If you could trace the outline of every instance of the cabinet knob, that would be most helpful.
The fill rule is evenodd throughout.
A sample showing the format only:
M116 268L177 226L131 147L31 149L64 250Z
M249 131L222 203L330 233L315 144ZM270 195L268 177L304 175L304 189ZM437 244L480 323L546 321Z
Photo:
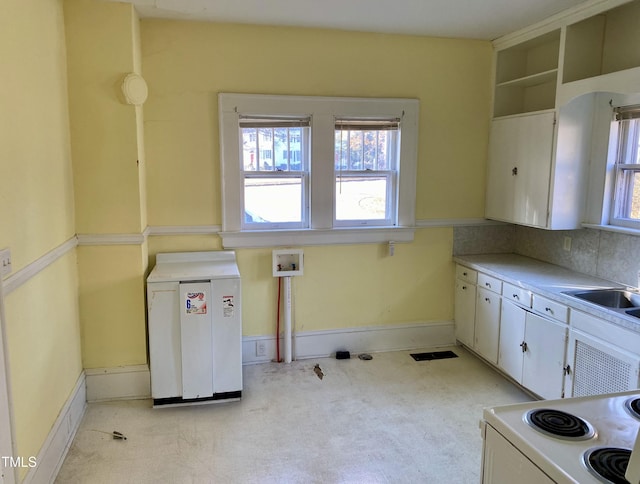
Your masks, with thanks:
M463 275L466 276L469 274L467 272L463 272Z
M564 373L566 375L570 375L571 373L571 369L570 365L565 365L567 366L563 367Z
M462 290L466 290L467 288L467 286L462 286Z
M517 294L513 294L512 297L517 300L519 300L519 296Z
M547 307L546 306L545 311L551 313L549 314L553 314L553 312L552 308Z
M490 303L490 298L486 297L488 298L485 298L485 301L489 303Z
M527 344L524 340L519 346L523 349L522 350L523 353L527 351L528 349Z
M486 287L491 288L491 284L488 282L486 282L485 285Z
M516 176L518 173L518 168L516 167L515 166L512 170L512 176Z

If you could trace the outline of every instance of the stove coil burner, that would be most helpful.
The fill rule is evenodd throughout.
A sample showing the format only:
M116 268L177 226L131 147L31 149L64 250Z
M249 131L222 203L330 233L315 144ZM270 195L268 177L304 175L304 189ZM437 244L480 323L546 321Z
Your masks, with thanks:
M640 419L640 397L633 397L627 400L626 400L624 404L626 409L631 415L637 419Z
M553 409L540 408L532 410L526 413L524 418L526 423L536 430L546 435L562 439L571 440L586 440L595 436L595 431L591 425L583 419L574 415L559 410Z
M583 461L590 473L604 483L617 484L630 484L625 478L625 474L632 450L612 447L600 447L587 450L583 455Z

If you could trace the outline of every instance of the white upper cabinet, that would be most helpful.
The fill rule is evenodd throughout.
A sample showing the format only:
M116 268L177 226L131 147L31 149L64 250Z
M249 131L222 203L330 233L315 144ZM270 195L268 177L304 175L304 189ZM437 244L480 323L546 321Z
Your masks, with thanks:
M547 222L550 179L550 170L555 118L555 113L547 111L543 113L524 115L494 120L492 124L487 186L486 216L493 219L539 227L545 227Z
M555 108L555 103L560 41L560 31L559 29L503 50L497 51L496 56L496 79L494 103L494 117L504 116Z
M495 78L492 127L490 135L485 216L492 219L553 230L575 229L581 226L586 195L587 175L591 152L592 129L596 95L600 91L626 93L640 92L640 1L606 0L602 2L591 2L524 30L495 41Z
M600 91L630 94L639 91L640 73L640 1L635 0L569 24L566 28L566 38L564 46L564 58L561 75L562 83L559 89L557 101L559 105L581 94Z

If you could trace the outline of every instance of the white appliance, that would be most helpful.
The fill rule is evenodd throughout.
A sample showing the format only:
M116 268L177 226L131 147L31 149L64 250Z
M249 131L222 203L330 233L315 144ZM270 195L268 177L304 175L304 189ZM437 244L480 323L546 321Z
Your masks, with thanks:
M509 405L485 409L481 423L483 441L482 482L487 484L570 483L586 484L590 483L629 482L624 476L630 460L640 425L640 389L627 392L558 400L551 400ZM634 484L638 484L637 471L628 475Z
M242 341L241 281L234 251L211 251L205 252L168 253L157 254L156 265L147 278L147 297L151 390L154 407L170 405L197 404L240 399L242 390Z

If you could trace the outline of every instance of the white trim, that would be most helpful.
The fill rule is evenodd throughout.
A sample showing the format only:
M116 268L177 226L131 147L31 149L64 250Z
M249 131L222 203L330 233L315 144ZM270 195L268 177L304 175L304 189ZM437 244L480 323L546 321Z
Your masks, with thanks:
M509 225L508 223L482 218L470 218L468 219L429 219L416 221L416 227L419 228L452 227L461 226L496 225Z
M150 375L149 367L146 364L109 368L85 369L87 393L86 397L88 402L95 402L116 400L137 399L151 398Z
M29 469L23 482L25 484L47 484L53 482L60 469L83 417L86 407L86 398L85 375L82 371L71 394L62 408L53 426L36 457L36 466ZM22 458L28 459L27 455Z
M455 344L454 323L450 321L438 321L405 324L359 327L294 333L293 352L293 359L302 359L328 357L335 354L336 350L346 350L351 352L354 356L358 353L391 351L450 346ZM251 336L243 337L242 345L243 349L243 364L263 363L275 360L276 356L276 337L272 336ZM264 343L266 348L266 356L256 356L257 341ZM283 345L281 342L281 358L282 352Z
M305 359L331 356L338 350L348 350L353 354L365 352L377 352L441 347L455 345L454 324L451 320L375 326L358 327L294 333L293 352L294 359ZM123 367L90 369L85 370L86 378L86 401L91 402L151 398L150 373L147 364ZM276 358L276 339L274 335L265 336L246 336L242 338L242 364L266 363ZM265 356L256 357L256 345L258 341L264 342L266 349Z
M632 0L591 0L572 8L567 9L536 23L514 32L505 35L498 38L493 41L494 48L501 50L531 39L555 29L559 29L566 25L571 24L610 9L630 2Z
M217 235L223 228L219 225L201 225L196 226L151 226L147 227L147 232L149 236L160 236L183 235Z
M63 256L68 252L74 249L78 244L78 239L74 236L62 244L34 261L23 268L12 274L3 281L4 293L5 296L24 284L33 277Z
M591 224L587 223L583 223L582 226L583 228L596 229L606 231L626 234L631 235L640 236L640 230L628 227L608 225Z
M223 232L219 234L224 248L257 248L261 247L296 246L340 244L385 243L390 241L401 242L409 242L413 241L415 229L407 227L398 227L380 228L368 227L366 228L338 228L322 230L318 229L294 230L254 231L230 232Z
M3 284L0 279L0 400L0 440L0 455L5 456L15 456L15 427L13 419L13 403L10 379L9 363L6 333L6 323ZM18 481L17 476L17 469L4 468L3 463L0 463L0 483L7 484L13 484Z
M142 233L140 234L77 234L78 245L82 246L93 245L105 246L108 245L140 245L144 243L146 239L146 233Z
M419 110L419 99L326 97L306 96L285 96L219 93L218 102L220 137L220 148L223 230L227 235L242 231L243 209L243 186L239 160L241 159L238 123L242 114L276 116L311 115L311 167L309 221L311 230L333 230L333 220L335 177L333 163L328 164L321 161L334 158L335 134L335 116L350 116L366 118L379 117L397 117L402 119L402 139L399 149L400 166L397 181L397 226L412 227L415 223L415 204L417 161L417 145ZM332 243L331 238L325 238L324 243ZM252 246L268 246L267 242ZM228 241L226 246L236 246Z

